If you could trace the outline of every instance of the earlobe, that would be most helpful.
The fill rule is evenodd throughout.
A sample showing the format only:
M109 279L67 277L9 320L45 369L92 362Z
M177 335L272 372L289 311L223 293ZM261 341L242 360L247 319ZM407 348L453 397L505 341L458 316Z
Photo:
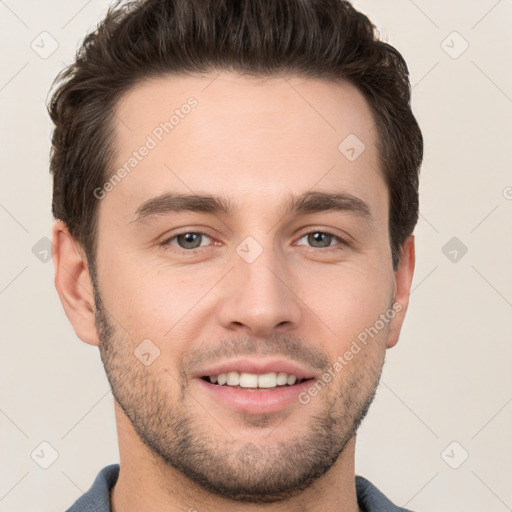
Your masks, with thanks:
M410 291L415 265L415 250L414 235L410 235L404 243L401 252L401 257L400 264L394 275L395 285L395 295L393 303L393 308L396 313L390 323L390 327L387 344L387 348L391 348L398 342L399 336L404 320L406 312L408 308Z
M52 241L54 245L54 252L53 256L55 273L54 282L59 296L67 317L71 323L78 337L83 341L92 345L98 345L99 341L96 328L94 312L95 308L92 284L85 257L81 252L77 243L70 234L66 225L60 220L55 222L52 231Z

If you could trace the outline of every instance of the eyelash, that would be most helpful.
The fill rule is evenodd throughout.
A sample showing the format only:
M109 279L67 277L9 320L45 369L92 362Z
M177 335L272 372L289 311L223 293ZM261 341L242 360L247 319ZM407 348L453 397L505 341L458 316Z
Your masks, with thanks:
M182 235L189 234L201 235L213 239L205 233L198 231L193 231L189 230L178 233L164 240L160 245L166 247L172 246L174 250L184 253L197 254L208 247L199 247L191 249L186 249L170 244L171 241ZM325 247L321 248L309 247L314 250L319 250L323 252L334 252L342 250L348 243L343 238L328 231L318 230L312 230L301 235L298 240L300 240L306 236L316 233L319 233L330 236L339 242L339 245Z

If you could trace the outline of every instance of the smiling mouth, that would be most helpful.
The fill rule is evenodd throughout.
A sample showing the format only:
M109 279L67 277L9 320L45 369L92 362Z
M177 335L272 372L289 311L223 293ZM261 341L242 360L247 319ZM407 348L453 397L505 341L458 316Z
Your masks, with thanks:
M270 372L265 374L258 374L232 371L227 373L222 373L218 375L205 376L201 377L204 381L219 387L223 386L232 388L245 390L260 391L292 387L312 379L306 379L298 378L292 374Z

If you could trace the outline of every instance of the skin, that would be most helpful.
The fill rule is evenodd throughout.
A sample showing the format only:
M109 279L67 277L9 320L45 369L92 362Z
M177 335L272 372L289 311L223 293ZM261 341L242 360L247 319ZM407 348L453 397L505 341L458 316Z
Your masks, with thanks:
M352 85L295 77L255 80L228 73L201 76L153 78L129 90L116 105L116 170L159 124L193 95L199 103L99 204L96 298L84 253L60 220L55 223L53 233L56 289L77 335L86 343L98 346L114 394L121 471L110 498L114 512L199 510L220 511L358 511L354 480L355 432L373 398L387 350L397 343L407 307L414 266L414 239L412 234L403 245L400 267L393 271L388 230L388 191L377 160L375 124L365 99ZM277 355L309 366L319 376L350 348L352 341L391 307L393 300L402 308L306 406L298 402L273 414L243 414L205 395L194 374L200 367L237 355L257 359ZM239 211L234 215L193 212L170 212L134 221L136 209L147 200L166 192L193 193L225 196ZM351 211L326 211L307 214L282 214L289 196L311 191L348 193L366 202L372 217L366 218ZM337 149L348 134L356 134L367 149L352 162ZM134 350L147 338L161 351L148 367L134 356ZM237 253L236 248L250 235L263 250L250 264ZM204 233L199 249L182 248L173 234ZM334 234L322 243L304 235L317 232Z

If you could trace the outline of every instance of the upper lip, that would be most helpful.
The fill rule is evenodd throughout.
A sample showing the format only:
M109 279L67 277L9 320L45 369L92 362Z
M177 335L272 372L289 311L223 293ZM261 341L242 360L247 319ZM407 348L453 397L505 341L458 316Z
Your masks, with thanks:
M285 373L289 375L294 375L299 379L307 379L314 378L314 372L292 361L284 359L256 359L244 358L242 359L237 359L220 362L204 368L195 373L194 377L199 377L218 376L219 374L226 373L233 371L257 374L276 373Z

